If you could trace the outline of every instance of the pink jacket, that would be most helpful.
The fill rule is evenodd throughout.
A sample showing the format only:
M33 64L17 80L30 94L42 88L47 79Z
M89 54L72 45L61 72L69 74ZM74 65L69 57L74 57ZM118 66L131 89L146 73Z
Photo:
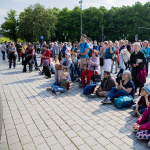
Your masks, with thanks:
M137 120L137 124L141 125L140 126L139 130L149 130L150 128L150 105L144 112L142 117Z

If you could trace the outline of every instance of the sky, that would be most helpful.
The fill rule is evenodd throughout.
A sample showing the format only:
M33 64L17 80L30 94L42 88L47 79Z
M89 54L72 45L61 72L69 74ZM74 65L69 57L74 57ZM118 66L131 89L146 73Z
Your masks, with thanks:
M79 0L0 0L0 25L5 21L4 18L5 17L7 16L7 11L8 13L10 9L16 10L18 15L19 15L20 12L24 11L24 8L29 7L27 6L32 5L38 3L39 3L43 5L47 8L49 7L51 8L56 7L60 9L66 7L71 10L76 6L80 6L79 4ZM149 1L147 0L83 0L83 9L85 9L91 7L95 7L100 8L98 7L103 6L109 9L112 7L122 7L123 5L128 6L128 5L131 6L136 2L138 1L142 3L143 4L144 4Z

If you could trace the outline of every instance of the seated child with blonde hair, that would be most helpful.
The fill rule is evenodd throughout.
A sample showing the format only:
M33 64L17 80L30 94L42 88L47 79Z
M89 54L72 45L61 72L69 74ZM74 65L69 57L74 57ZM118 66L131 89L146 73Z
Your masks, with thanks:
M51 88L47 88L48 91L52 91L53 93L58 94L66 92L70 91L69 90L70 84L68 80L67 79L67 73L65 72L63 72L61 76L61 80L58 82L54 82Z

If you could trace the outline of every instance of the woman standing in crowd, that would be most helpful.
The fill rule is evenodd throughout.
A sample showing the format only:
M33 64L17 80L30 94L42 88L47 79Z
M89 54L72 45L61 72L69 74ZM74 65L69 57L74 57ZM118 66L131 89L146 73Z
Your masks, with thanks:
M15 70L16 64L16 59L17 57L16 52L16 48L13 42L10 44L10 47L8 47L9 59L9 67L11 70L12 62L13 60L13 65Z
M100 49L99 53L99 57L100 61L99 60L100 64L100 69L101 77L103 78L104 67L104 63L105 55L106 44L107 44L109 43L106 42L102 43L101 47L102 46Z
M74 55L72 54L77 53L77 47L76 43L74 43L72 48L71 49L71 54Z
M118 70L119 60L119 42L117 41L116 40L114 45L115 49L115 53L112 60L113 62L112 63L111 70L111 74L113 71L113 67L115 63L116 68L115 73L116 75L118 71L116 70Z
M146 57L146 76L148 76L148 69L149 65L148 67L149 61L149 54L150 50L149 46L148 41L144 41L143 44L142 50L144 53Z
M131 54L130 60L130 64L132 68L132 75L133 81L135 85L135 89L136 93L137 91L138 86L140 88L139 92L139 96L141 92L141 89L144 85L145 84L138 81L140 80L137 80L137 75L140 70L141 69L143 68L144 70L144 66L146 62L146 58L144 54L140 49L141 49L141 47L140 43L136 42L138 43L134 43L134 47L135 51Z
M106 48L104 52L105 56L104 65L104 70L106 70L110 71L111 70L112 60L113 54L114 56L115 49L114 49L112 41L110 41L109 40L108 45L105 45L109 47L106 47Z
M98 51L98 47L97 42L98 41L94 40L93 50L94 50Z
M119 58L120 68L124 70L125 70L125 64L123 58L123 57L120 52L121 52L121 49L122 51L125 47L125 43L124 40L120 40L119 43L120 47L119 52Z
M93 50L92 55L93 56L89 59L87 59L88 68L86 70L81 73L81 83L80 87L84 87L85 85L85 75L87 78L87 85L89 85L91 80L91 78L94 74L94 71L96 75L97 73L98 75L98 67L99 63L98 52L95 50ZM94 69L95 66L95 70Z
M43 53L41 57L42 59L43 71L44 69L45 77L43 77L47 79L51 78L51 75L49 67L50 63L50 59L51 53L49 49L48 50L49 46L47 45L43 45Z

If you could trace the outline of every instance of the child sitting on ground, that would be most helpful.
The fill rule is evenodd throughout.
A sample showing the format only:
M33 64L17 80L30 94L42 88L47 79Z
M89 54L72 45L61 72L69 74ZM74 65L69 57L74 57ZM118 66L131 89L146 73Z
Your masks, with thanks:
M70 81L71 81L70 75L68 71L68 68L61 66L63 65L57 64L55 66L55 82L59 82L61 78L61 74L64 72L68 73L67 74L67 80Z
M132 115L134 118L136 116L141 117L141 113L142 115L143 113L146 109L148 106L149 108L150 102L149 104L150 100L150 94L149 96L150 92L150 91L149 87L144 87L143 89L142 87L141 93L141 97L137 104L137 105L132 106L132 108L134 111Z
M61 78L60 82L54 82L52 86L52 87L47 89L48 91L52 91L54 93L58 94L66 92L68 92L70 85L69 81L67 79L67 73L65 72L63 72L61 76Z
M137 132L136 137L141 140L150 140L150 106L144 111L144 112L142 117L137 120L137 123L133 124L132 127L135 132ZM150 146L150 141L148 142L148 146Z

